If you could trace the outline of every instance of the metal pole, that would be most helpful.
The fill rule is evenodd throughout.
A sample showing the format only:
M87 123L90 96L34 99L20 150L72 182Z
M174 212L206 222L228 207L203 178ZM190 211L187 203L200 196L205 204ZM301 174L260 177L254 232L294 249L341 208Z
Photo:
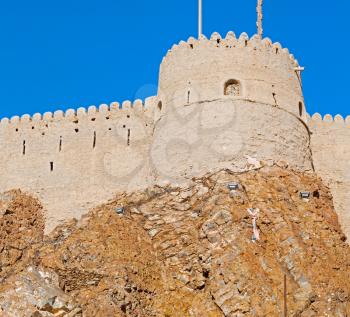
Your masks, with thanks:
M287 277L285 273L284 276L284 317L287 317Z
M257 7L257 33L260 39L262 39L263 33L263 0L258 0Z
M198 37L199 39L202 34L202 0L198 0Z

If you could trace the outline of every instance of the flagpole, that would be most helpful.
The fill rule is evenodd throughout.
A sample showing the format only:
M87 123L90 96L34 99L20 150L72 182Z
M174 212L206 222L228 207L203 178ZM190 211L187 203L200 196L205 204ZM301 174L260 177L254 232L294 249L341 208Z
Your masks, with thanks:
M202 0L198 0L198 37L199 39L202 34Z

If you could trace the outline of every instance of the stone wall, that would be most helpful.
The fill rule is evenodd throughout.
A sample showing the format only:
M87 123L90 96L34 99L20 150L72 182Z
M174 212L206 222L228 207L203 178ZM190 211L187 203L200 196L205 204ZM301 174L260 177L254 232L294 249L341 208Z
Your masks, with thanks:
M149 98L143 106L142 101L136 101L132 106L130 102L124 102L121 107L116 102L110 106L103 105L98 108L92 106L88 109L68 110L64 113L60 110L54 113L36 114L32 117L27 115L2 120L0 126L0 191L4 191L16 188L35 194L43 203L46 210L46 229L49 230L62 220L80 216L90 208L112 197L116 191L145 187L150 181L150 176L147 158L154 126L153 114L155 98Z
M290 167L296 170L307 171L312 171L312 163L309 133L307 127L301 119L285 110L272 105L255 102L241 98L225 98L216 100L190 103L184 107L168 108L166 115L162 116L155 126L154 139L152 143L152 151L153 161L157 162L156 179L170 179L174 183L193 176L199 176L211 171L225 168L236 171L241 171L247 168L247 158L250 157L262 161L274 163L280 161L288 162Z
M331 115L326 115L323 119L320 114L315 114L308 118L308 124L312 134L311 140L313 156L313 160L316 172L324 179L330 187L333 195L335 208L338 214L340 222L346 234L350 238L350 151L350 115L344 120L339 114L333 118Z

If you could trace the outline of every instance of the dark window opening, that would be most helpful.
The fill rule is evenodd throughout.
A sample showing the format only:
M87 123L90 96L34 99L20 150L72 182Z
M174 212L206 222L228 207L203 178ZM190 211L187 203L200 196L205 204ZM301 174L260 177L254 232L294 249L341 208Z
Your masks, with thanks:
M50 171L52 172L54 168L54 163L52 162L50 162Z
M72 121L76 124L80 123L79 122L79 120Z
M75 131L77 134L79 131L79 129L76 128Z
M96 144L96 131L94 131L93 144L93 148L95 148Z
M59 145L59 152L61 152L62 148L62 136L60 136Z
M106 120L109 120L111 118L108 116L107 115Z
M187 104L191 103L190 102L190 90L188 90L187 95Z
M225 95L234 96L240 96L241 94L241 85L239 81L235 80L230 80L225 83L224 92Z
M123 128L126 128L126 125L123 125Z
M16 128L16 132L18 132L18 128Z
M163 110L162 109L162 103L160 100L158 103L158 107L157 105L159 111Z
M127 115L127 118L130 118L130 115Z
M24 139L23 144L22 154L25 155L26 153L26 142Z
M130 136L131 132L130 134L130 129L128 129L127 138L127 146L131 145L130 144Z
M301 117L303 114L303 103L301 102L299 102L299 116Z
M32 125L32 130L35 129L34 125L33 127Z
M97 119L95 118L91 118L91 121L95 121Z

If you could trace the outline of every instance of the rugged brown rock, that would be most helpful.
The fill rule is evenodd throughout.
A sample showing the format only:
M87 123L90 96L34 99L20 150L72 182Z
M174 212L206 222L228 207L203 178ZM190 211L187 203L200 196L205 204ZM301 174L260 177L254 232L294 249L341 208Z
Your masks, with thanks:
M213 316L283 316L283 277L287 275L287 294L288 316L350 316L350 249L339 226L329 191L315 175L307 175L276 167L266 167L259 170L239 174L223 171L194 180L190 188L153 187L143 192L117 195L115 199L89 213L78 221L74 220L57 228L50 235L43 237L43 224L41 208L37 201L17 191L2 196L0 224L1 228L0 255L1 270L0 305L3 316ZM260 209L258 224L260 241L252 241L252 219L246 210L251 207ZM239 189L231 191L226 187L229 182L239 182ZM312 194L308 200L299 198L299 191L307 191Z

